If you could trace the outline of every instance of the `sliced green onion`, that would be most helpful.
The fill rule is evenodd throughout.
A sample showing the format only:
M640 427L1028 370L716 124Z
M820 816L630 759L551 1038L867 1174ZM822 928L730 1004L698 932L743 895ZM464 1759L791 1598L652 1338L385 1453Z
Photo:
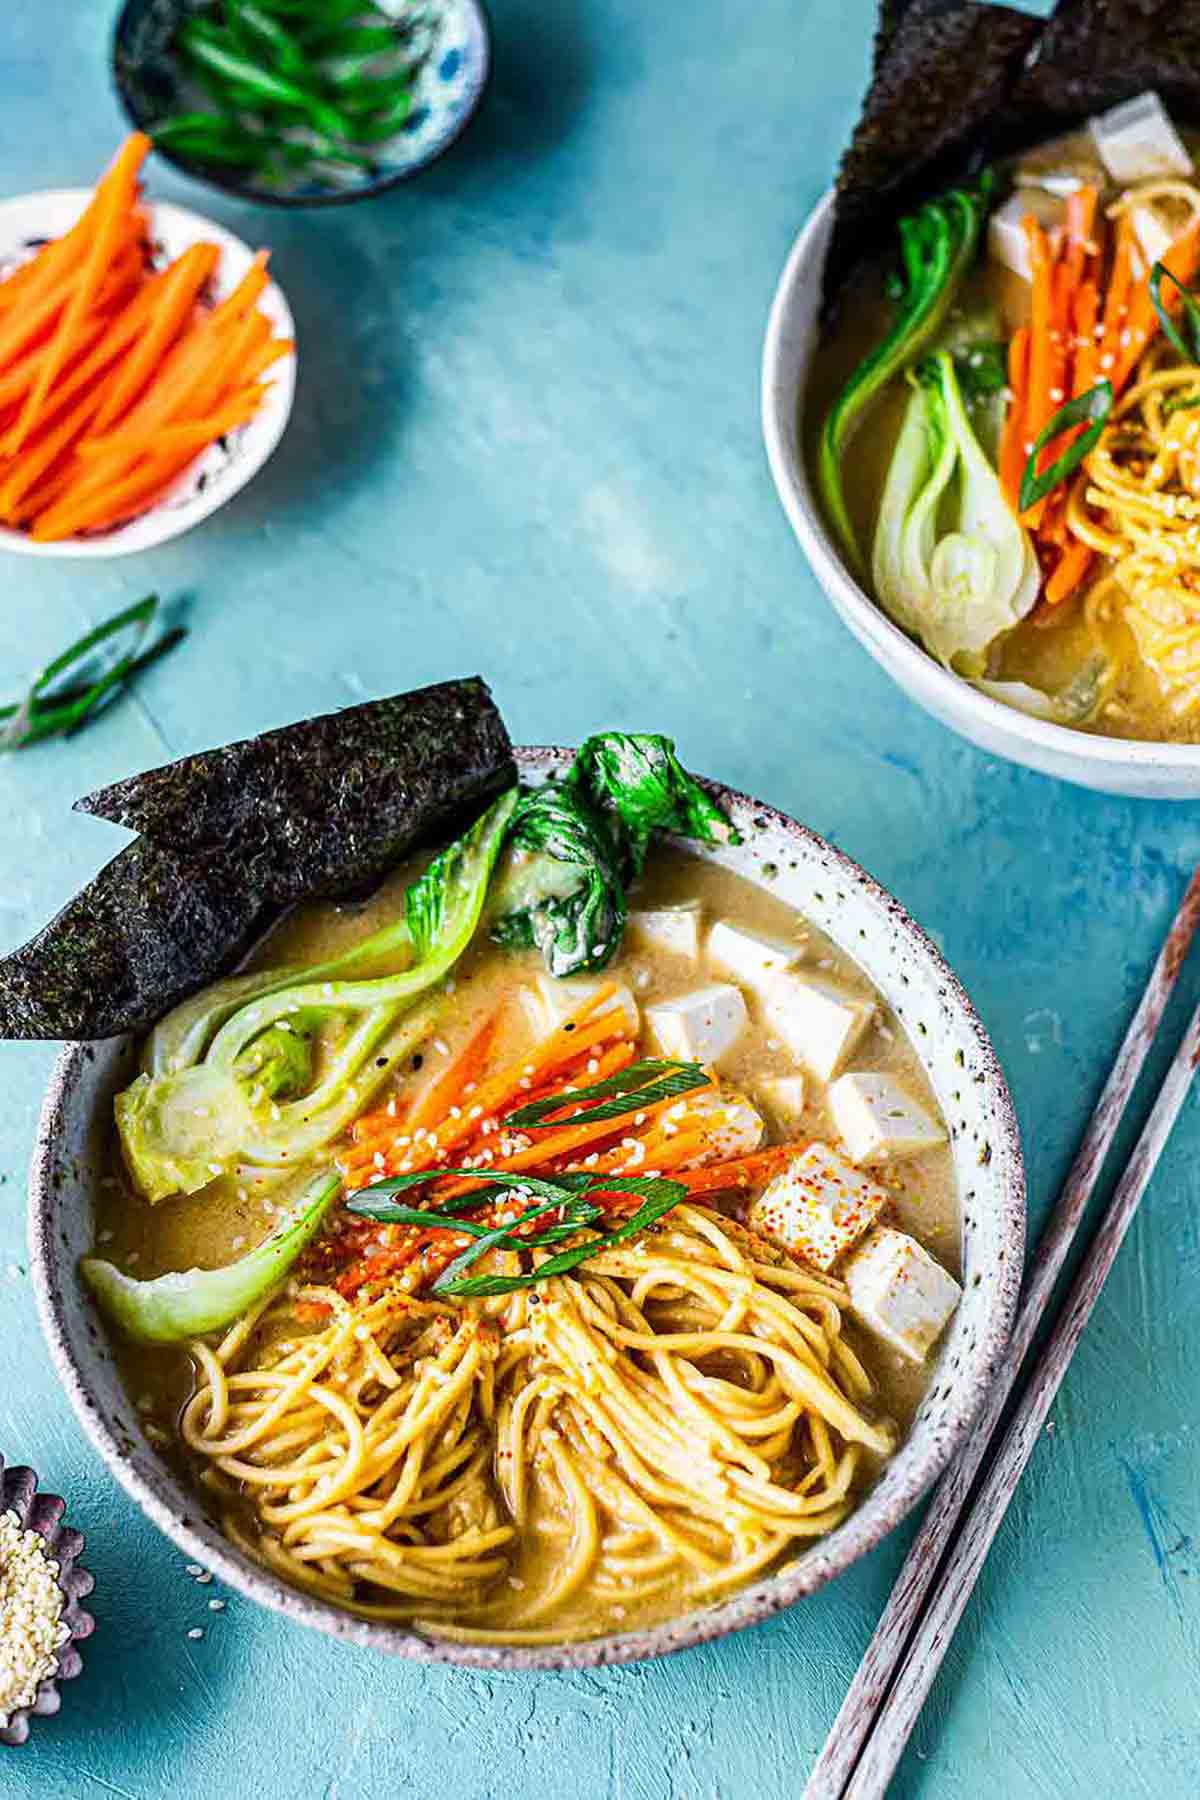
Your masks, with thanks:
M607 1100L608 1104L587 1110L588 1124L619 1117L639 1109L708 1085L709 1079L699 1064L648 1058L632 1064L607 1079L569 1093L554 1095L526 1106L508 1116L506 1124L521 1129L544 1126L548 1114L595 1100Z
M1163 333L1185 362L1200 362L1200 306L1195 295L1185 287L1161 261L1154 263L1149 280L1149 293ZM1170 281L1178 290L1182 298L1184 315L1191 331L1193 345L1189 348L1163 300L1161 286L1164 278Z
M448 1281L448 1269L434 1286L434 1292L462 1297L487 1297L526 1289L570 1271L586 1260L645 1231L664 1214L686 1197L688 1190L683 1183L659 1177L596 1177L596 1187L605 1191L623 1189L646 1194L644 1204L622 1224L549 1258L531 1273L519 1275L491 1275Z
M21 702L0 709L0 717L9 721L0 734L0 750L21 748L50 737L66 735L84 726L116 692L182 640L187 631L175 626L147 651L139 649L160 605L157 594L151 594L89 631L43 668ZM131 627L136 633L132 647L91 683L80 682L55 690L54 683L78 664L82 664L106 640Z
M1077 469L1099 440L1114 404L1114 394L1111 381L1104 379L1060 408L1037 436L1023 472L1019 495L1020 512L1024 513L1065 480ZM1064 453L1039 474L1037 468L1038 456L1043 449L1073 427L1089 420L1093 421L1087 430L1072 442Z

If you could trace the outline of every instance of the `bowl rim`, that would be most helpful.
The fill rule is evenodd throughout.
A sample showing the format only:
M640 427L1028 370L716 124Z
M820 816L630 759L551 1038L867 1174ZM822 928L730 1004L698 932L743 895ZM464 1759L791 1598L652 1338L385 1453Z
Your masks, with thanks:
M892 679L897 664L923 685L939 691L947 705L972 711L995 732L1025 740L1042 751L1109 769L1188 772L1200 777L1200 744L1106 737L1032 717L983 693L940 665L893 622L850 573L834 545L811 482L802 443L794 456L788 437L788 412L796 407L800 394L786 395L781 375L787 356L787 343L796 297L821 279L824 258L817 267L817 248L830 223L837 196L832 186L819 197L793 242L774 291L762 350L760 384L761 429L777 494L800 545L828 599L835 596L855 618ZM808 381L816 342L806 348L801 359L801 389Z
M233 174L207 173L155 144L152 152L185 179L217 190L248 205L262 205L284 210L340 207L375 198L427 171L457 143L477 115L489 91L494 70L494 32L489 11L483 0L454 0L473 16L479 32L481 63L474 89L448 132L430 146L426 153L408 165L358 188L308 195L260 192L241 186ZM108 62L112 84L122 113L135 130L149 131L148 121L131 102L121 73L119 47L126 16L137 0L123 0L113 25Z
M251 451L230 467L225 477L213 481L178 506L165 506L161 497L108 533L41 543L10 527L0 527L0 552L38 559L110 561L160 548L204 524L251 483L274 454L288 426L294 406L298 367L295 320L285 293L272 273L258 303L270 305L275 335L292 340L293 348L273 366L260 410L239 430L256 433ZM193 242L207 241L217 244L223 258L233 256L249 265L255 253L239 234L194 209L166 199L146 197L152 231L157 221ZM36 190L0 199L0 219L23 208L84 208L94 190L78 187ZM142 526L147 529L132 542L121 541Z
M482 1645L426 1638L401 1624L372 1623L297 1588L237 1551L214 1524L205 1535L161 1498L138 1472L89 1393L87 1379L72 1351L63 1316L63 1269L57 1252L55 1223L56 1149L62 1117L72 1094L92 1065L94 1052L87 1042L67 1045L56 1060L42 1108L30 1167L28 1229L31 1276L41 1328L59 1379L86 1434L113 1476L150 1520L176 1545L244 1596L338 1639L417 1661L495 1670L546 1671L626 1664L691 1648L765 1620L813 1593L882 1541L908 1514L946 1468L974 1419L1007 1348L1023 1271L1026 1182L1018 1119L998 1055L960 980L932 940L895 897L839 848L781 810L707 778L703 784L719 802L751 814L824 858L843 881L886 912L890 924L931 974L970 1034L982 1085L989 1094L995 1140L992 1160L1006 1177L998 1186L1000 1257L996 1259L993 1300L976 1336L969 1367L957 1371L937 1437L891 1494L888 1509L872 1511L870 1493L841 1526L836 1550L814 1555L828 1539L816 1541L804 1561L754 1582L714 1606L626 1633L552 1645ZM563 766L574 752L556 745L515 749L519 773L541 777Z

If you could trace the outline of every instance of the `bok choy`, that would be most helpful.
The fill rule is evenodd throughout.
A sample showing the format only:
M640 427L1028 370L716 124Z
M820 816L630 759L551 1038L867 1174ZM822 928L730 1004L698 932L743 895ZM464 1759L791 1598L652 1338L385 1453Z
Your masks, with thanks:
M428 1032L433 1018L427 1008L414 1015L412 1007L447 975L475 935L492 875L518 801L515 788L496 802L463 837L439 854L406 893L405 915L338 963L303 969L267 971L218 984L167 1017L150 1038L145 1070L116 1100L117 1123L126 1162L137 1185L150 1201L201 1188L216 1174L242 1160L286 1169L303 1163L344 1130L392 1065ZM389 953L398 965L393 972L358 980L345 978L350 963L363 961L369 949L376 965ZM310 1038L322 1026L336 1032L314 1083Z
M103 1310L128 1335L145 1343L174 1344L229 1325L283 1280L316 1233L341 1184L337 1174L325 1170L311 1180L271 1234L262 1243L232 1264L213 1270L192 1269L142 1281L132 1279L108 1260L91 1257L82 1259L81 1272Z
M843 456L851 437L886 384L914 363L935 342L945 325L953 301L975 257L990 204L993 182L987 171L974 186L950 190L899 221L900 264L891 293L898 306L892 327L863 359L835 401L824 421L818 451L818 480L824 507L853 568L861 570L863 558L845 500L842 479Z
M605 966L618 951L627 913L625 887L641 873L653 833L667 830L711 844L738 842L734 828L704 790L680 765L672 741L660 735L607 732L587 739L566 775L524 795L514 816L509 860L499 881L492 910L494 939L510 947L538 947L550 972L558 978Z
M1029 612L1037 597L1041 572L1029 537L1006 500L997 475L979 443L968 418L952 356L942 350L921 363L885 482L873 550L873 578L878 598L889 614L947 666L967 675L983 674L988 647Z

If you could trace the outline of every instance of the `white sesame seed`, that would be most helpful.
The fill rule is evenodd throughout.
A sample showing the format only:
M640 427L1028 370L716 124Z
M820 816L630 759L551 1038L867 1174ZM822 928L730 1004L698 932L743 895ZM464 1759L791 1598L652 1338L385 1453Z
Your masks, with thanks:
M203 1628L196 1627L188 1630L187 1635L188 1640L196 1641L202 1639L204 1635Z

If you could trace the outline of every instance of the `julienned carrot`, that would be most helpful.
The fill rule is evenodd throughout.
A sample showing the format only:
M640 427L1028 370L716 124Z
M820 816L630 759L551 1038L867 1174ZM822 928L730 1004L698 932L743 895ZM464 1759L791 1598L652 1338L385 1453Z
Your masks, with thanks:
M739 1158L676 1173L671 1177L682 1183L691 1195L703 1193L730 1191L755 1186L768 1179L806 1146L810 1140L798 1140L791 1143L775 1146Z
M451 1108L463 1099L465 1088L478 1081L483 1071L498 1027L502 1009L498 1009L486 1016L448 1068L426 1086L407 1114L405 1128L406 1135L450 1115Z
M1113 379L1121 348L1121 336L1126 327L1126 319L1133 281L1133 264L1136 248L1133 226L1128 214L1123 214L1118 221L1112 266L1106 291L1099 351L1097 365L1101 376Z
M1009 344L1008 361L1008 379L1011 395L1002 434L999 455L999 473L1004 492L1014 510L1018 509L1021 478L1027 457L1025 420L1027 403L1030 333L1029 328L1023 326L1014 332Z
M1084 579L1092 563L1093 553L1089 546L1074 538L1070 538L1057 565L1045 585L1044 598L1049 606L1054 607L1070 596Z
M38 442L27 449L0 488L0 515L9 521L27 516L19 503L41 477L90 425L103 396L93 387L49 429L39 436Z
M135 199L138 172L151 146L149 137L136 131L127 139L97 192L95 216L77 282L60 318L51 350L24 404L18 422L7 437L6 448L9 454L17 454L32 428L58 374L68 360L81 325L96 296L120 238L123 225Z
M1031 309L1029 366L1025 416L1025 436L1027 444L1033 442L1056 411L1052 396L1056 358L1056 323L1053 268L1046 234L1032 214L1023 219L1031 269ZM1035 529L1043 509L1039 503L1025 515L1026 523Z
M1126 385L1147 345L1159 327L1148 282L1140 283L1129 308L1124 341L1119 345L1111 376L1115 392L1119 394ZM1194 215L1162 259L1165 268L1184 286L1190 286L1200 266L1200 213ZM1173 284L1163 283L1161 297L1169 313L1177 313L1183 302Z
M1094 186L1082 186L1068 196L1065 211L1066 240L1063 260L1067 270L1068 284L1072 292L1078 287L1089 261L1097 253L1093 237L1099 194Z
M189 247L168 271L154 317L111 384L96 420L96 431L100 433L115 422L140 393L167 349L190 316L201 290L216 271L220 253L218 247L209 243L199 243Z
M122 481L76 501L69 490L58 503L39 515L33 522L30 533L36 542L60 541L83 530L96 529L123 522L141 510L148 500L167 488L211 438L197 433L186 449L146 459Z

